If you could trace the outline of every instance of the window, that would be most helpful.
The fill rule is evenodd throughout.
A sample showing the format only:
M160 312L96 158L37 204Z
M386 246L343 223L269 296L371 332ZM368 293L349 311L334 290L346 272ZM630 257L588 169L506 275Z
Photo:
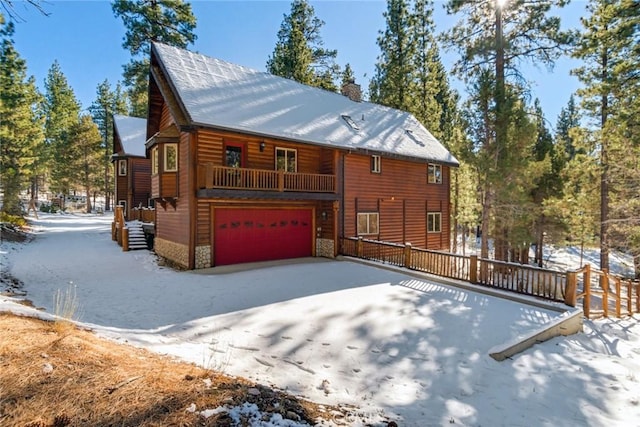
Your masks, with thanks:
M123 210L123 213L126 218L127 215L127 211L126 207L127 203L126 200L119 200L118 203L119 206L122 206Z
M359 129L359 128L355 121L348 115L342 115L343 120L354 130L358 131Z
M275 152L276 154L276 171L293 172L293 173L297 172L296 151L295 149L281 148L276 148Z
M163 172L176 172L178 168L178 160L177 158L178 154L177 149L177 144L166 144L164 148L164 167Z
M121 176L126 176L127 174L127 161L125 160L119 160L118 163L118 174Z
M244 167L243 150L241 145L237 145L225 144L225 165L228 167L239 168Z
M376 211L371 213L357 213L357 235L364 235L379 234L379 215Z
M151 171L153 175L158 174L158 162L159 158L158 153L158 148L157 146L152 148L151 155Z
M380 156L376 155L372 155L371 158L371 172L374 173L380 173L381 171L381 160Z
M433 164L428 164L428 183L442 184L442 167L441 165Z
M427 232L430 233L437 233L441 232L441 213L439 212L429 212L431 213L427 213Z

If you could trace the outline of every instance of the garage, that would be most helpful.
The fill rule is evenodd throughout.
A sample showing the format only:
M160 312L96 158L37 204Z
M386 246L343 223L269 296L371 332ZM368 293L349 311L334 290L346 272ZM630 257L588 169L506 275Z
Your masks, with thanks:
M313 236L313 209L289 209L277 208L261 209L218 208L214 210L214 249L215 265L228 265L242 263L312 256Z

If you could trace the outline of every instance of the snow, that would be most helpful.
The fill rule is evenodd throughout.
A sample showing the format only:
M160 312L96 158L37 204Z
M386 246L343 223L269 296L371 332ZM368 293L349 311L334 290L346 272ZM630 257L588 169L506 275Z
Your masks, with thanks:
M360 149L397 154L428 160L457 165L458 161L412 114L367 102L355 102L340 94L304 85L294 81L167 45L153 43L153 49L160 59L162 66L191 120L196 124L249 133L350 149ZM349 116L356 124L357 130L350 126L342 116Z
M115 128L120 138L121 143L124 152L116 154L129 155L133 155L142 157L146 157L145 148L147 125L147 119L120 115L115 114L114 117Z
M39 220L31 220L37 234L30 244L2 242L0 253L2 266L23 282L28 298L45 313L17 304L13 298L0 296L0 310L49 318L55 315L54 302L56 292L66 295L78 305L76 319L103 337L127 343L283 389L322 404L345 404L357 407L347 418L351 425L380 425L384 415L402 426L478 425L507 426L629 426L640 418L640 317L584 322L584 333L551 339L499 363L488 354L497 345L525 336L558 320L566 307L558 303L536 306L441 283L422 276L344 260L309 259L181 272L158 266L155 256L147 250L124 252L111 238L111 216L41 214ZM238 407L184 408L204 415L217 411L249 415L258 411L247 403ZM273 418L252 425L300 425Z

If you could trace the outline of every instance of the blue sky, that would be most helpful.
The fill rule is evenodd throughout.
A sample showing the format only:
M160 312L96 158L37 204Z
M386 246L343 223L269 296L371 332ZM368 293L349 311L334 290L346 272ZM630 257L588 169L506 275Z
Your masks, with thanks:
M78 1L59 1L49 0L43 4L50 16L46 17L18 2L17 10L24 21L16 23L15 44L21 56L27 61L28 73L35 76L39 87L44 91L44 79L52 63L57 60L83 108L87 108L95 98L97 85L107 79L113 84L121 80L122 66L130 61L129 53L121 47L125 31L122 21L113 15L109 1L88 0ZM266 62L274 47L283 15L290 10L290 1L200 1L191 1L197 20L197 41L188 49L255 69L264 70ZM386 1L312 1L317 16L325 22L321 32L325 47L338 50L338 63L343 67L348 61L354 70L357 82L366 88L373 73L379 50L375 40L385 24L382 14L386 8ZM547 120L554 126L561 108L565 106L571 93L579 87L577 80L569 75L569 70L578 64L565 58L559 61L552 73L529 66L523 74L532 82L532 96L540 98ZM577 27L579 16L584 15L585 0L575 0L561 14L568 27ZM443 1L435 1L435 20L439 31L450 29L458 19L447 15L443 8ZM450 68L456 57L455 52L441 52L446 67ZM464 87L452 77L452 84L463 93Z

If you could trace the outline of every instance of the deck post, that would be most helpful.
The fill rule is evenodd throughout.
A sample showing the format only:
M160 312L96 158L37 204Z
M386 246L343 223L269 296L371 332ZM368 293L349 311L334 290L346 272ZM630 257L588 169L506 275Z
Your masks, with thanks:
M124 251L128 251L129 249L128 244L129 236L129 232L128 228L124 227L122 229L122 250Z
M362 258L363 256L363 239L360 235L356 243L356 257L358 258Z
M117 239L117 234L116 230L117 230L116 226L116 222L114 220L111 224L111 235L112 241L116 241Z
M577 272L567 272L566 275L565 298L565 304L572 307L575 307L577 298L576 296L577 286Z
M477 282L477 275L478 259L477 255L472 255L470 256L469 277L469 281L472 283L476 284Z
M404 248L404 267L408 269L412 268L411 267L411 263L412 247L411 243L406 242Z

